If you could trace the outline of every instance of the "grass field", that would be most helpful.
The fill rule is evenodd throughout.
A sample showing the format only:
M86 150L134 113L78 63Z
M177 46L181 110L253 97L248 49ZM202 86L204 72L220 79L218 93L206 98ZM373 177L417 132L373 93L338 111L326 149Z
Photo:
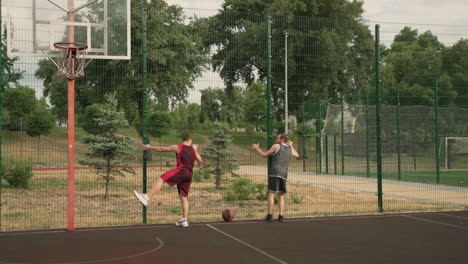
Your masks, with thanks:
M435 171L402 171L399 179L397 172L383 172L383 179L399 180L403 181L418 182L422 183L437 184L437 177ZM468 171L440 171L439 184L464 187L468 187ZM347 172L346 175L351 175L363 177L367 177L366 172ZM375 172L371 172L369 176L375 178L378 176Z
M3 179L2 186L2 210L1 214L2 230L50 228L62 228L66 226L67 195L67 137L66 128L55 128L50 135L39 138L33 138L15 131L4 131L3 138L2 155L31 159L34 171L30 189L17 189L10 187ZM76 222L78 227L109 225L136 224L141 222L141 207L135 200L132 194L133 189L141 190L142 182L141 166L142 162L141 139L134 129L124 129L118 132L132 137L134 141L133 159L129 162L137 169L137 174L119 178L111 184L109 200L103 200L104 186L93 170L77 164L76 175ZM373 213L377 212L377 203L375 194L351 192L303 184L288 184L290 195L287 196L287 217ZM213 179L193 184L191 203L192 212L191 217L192 221L219 221L222 208L233 208L236 212L236 219L258 219L264 217L266 203L253 198L247 201L227 202L222 198L228 190L228 185L232 178L226 178L221 189L214 188ZM255 132L250 134L243 132L229 131L232 141L231 150L240 164L266 164L266 159L262 158L249 147L254 143L260 143L264 151L266 138L264 134ZM155 206L148 208L149 223L170 223L176 220L180 212L179 203L175 188L165 188ZM385 202L387 212L438 210L453 209L451 205L392 198L386 197ZM401 181L435 183L436 179L431 160L418 160L418 171L404 170ZM149 161L149 185L162 173L175 165L174 153L153 153ZM468 171L441 171L440 184L468 187ZM365 177L366 158L346 155L345 160L345 174ZM316 159L315 146L311 140L311 145L307 147L309 154L307 161L295 160L291 165L291 169L309 172L316 172ZM170 135L151 139L151 144L160 145L178 144L180 140L175 131ZM395 161L390 156L384 163L384 179L398 179L395 172ZM209 144L207 131L192 132L194 143L199 144L201 150ZM76 132L76 160L80 159L81 152L87 147L78 141L86 133L77 127ZM375 177L375 162L371 162L371 177ZM338 156L337 171L341 175L341 160ZM329 158L329 171L333 173L333 159Z
M19 189L11 188L3 181L2 194L2 206L1 230L11 230L53 228L65 228L67 224L67 177L66 172L58 171L43 171L35 173L30 189ZM138 170L136 175L128 175L112 183L110 187L110 196L107 200L103 198L104 192L104 186L92 170L79 170L76 176L76 216L75 223L77 227L137 224L142 223L142 207L132 194L133 189L141 190L141 170ZM286 217L305 217L331 215L368 214L377 212L377 202L375 194L350 192L304 184L292 184L288 185L288 194L286 198ZM191 208L190 215L190 221L221 221L220 213L225 208L232 208L235 212L235 220L248 219L262 219L265 215L266 201L257 199L255 194L247 200L227 202L223 197L229 190L230 182L237 178L225 177L221 188L216 189L212 178L193 183L189 199ZM174 223L180 215L180 208L177 192L175 188L164 187L162 192L148 209L148 223ZM386 198L386 212L397 212L439 210L458 208L448 205L393 198ZM155 178L163 172L165 168L152 168L149 172L149 184L153 182ZM266 183L258 178L251 178L254 183Z

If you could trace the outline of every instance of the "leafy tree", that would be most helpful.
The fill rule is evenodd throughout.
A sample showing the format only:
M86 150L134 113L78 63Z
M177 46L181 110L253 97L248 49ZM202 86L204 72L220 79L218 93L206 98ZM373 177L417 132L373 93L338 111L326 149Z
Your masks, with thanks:
M272 34L272 52L274 56L275 69L272 73L273 82L272 86L274 103L278 106L284 96L283 86L284 80L284 30L289 33L288 56L288 78L294 80L295 86L291 88L290 101L306 100L319 95L327 99L338 94L357 94L360 89L365 90L369 85L368 77L371 72L373 57L373 41L369 30L362 20L363 9L361 1L331 0L303 0L299 1L287 0L259 1L255 0L226 0L218 14L208 19L209 26L205 38L205 46L217 48L212 57L212 65L226 83L227 94L236 82L253 83L257 78L262 82L266 77L266 52L265 48L266 24L265 14L273 15ZM299 104L290 104L292 114L299 113ZM278 110L277 119L281 118ZM219 34L212 34L212 32L222 32Z
M315 133L314 129L306 125L299 125L294 132L294 135L297 135L299 141L298 144L298 151L301 158L304 161L309 158L309 156L307 148L307 142L314 137L314 133Z
M141 119L143 112L143 90L141 86L142 80L142 51L141 4L147 5L148 11L148 85L150 98L158 103L161 111L168 111L170 105L186 100L189 90L193 88L193 81L199 76L208 60L205 54L207 52L202 44L200 30L204 26L202 21L198 22L193 21L188 23L182 8L174 5L168 5L164 0L154 0L152 1L139 1L131 6L131 30L132 60L93 60L87 67L85 77L76 79L76 97L77 113L91 104L104 103L104 94L114 91L120 107L126 112L126 116L129 121L134 121L136 108ZM66 101L67 97L65 79L61 77L55 77L56 70L50 61L42 60L35 75L44 81L45 92L53 105L54 113L59 116L61 120L65 120ZM122 42L125 38L118 36L109 36L110 42L113 47L111 51L125 47ZM117 21L110 21L109 26L120 27L122 21L118 16L114 16ZM109 13L116 9L113 3L118 1L109 1ZM91 23L96 19L100 19L99 16L91 16L87 18ZM97 14L99 8L97 4L95 9L91 8ZM116 29L108 32L118 32ZM81 20L77 16L76 21Z
M128 123L123 113L118 111L117 106L117 100L115 94L110 94L105 96L107 101L105 108L99 109L99 115L95 119L98 128L99 134L86 136L81 138L81 142L88 145L88 150L83 153L85 158L79 161L79 163L96 169L96 173L104 180L105 188L104 198L107 199L109 195L110 182L116 180L116 176L124 177L126 173L135 173L133 168L126 163L132 157L128 152L133 149L132 145L133 141L131 138L116 134L119 128L127 127Z
M240 86L234 86L225 93L220 93L221 106L220 111L220 116L222 121L229 123L232 127L236 127L244 121L244 92Z
M32 137L39 137L39 139L41 135L48 135L53 127L55 126L55 118L47 107L46 103L42 100L36 107L36 109L26 117L25 124L25 130L28 135Z
M222 181L222 177L227 173L231 173L231 175L235 175L235 171L240 167L235 163L234 155L228 148L231 141L230 136L225 133L225 128L219 123L214 123L212 129L210 137L209 135L209 140L211 144L204 148L202 152L203 154L209 162L207 166L212 174L214 174L215 178L215 184L216 188L220 188Z
M417 157L423 155L426 151L428 149L432 146L432 138L430 133L421 125L412 131L403 131L401 134L403 139L405 143L404 145L403 152L406 152L409 156L413 158L413 165L415 171L417 167Z
M205 120L214 122L215 121L220 121L221 96L221 89L208 88L208 89L201 90L201 104L200 121L202 124Z
M38 62L39 67L35 74L36 77L43 80L43 87L44 85L43 96L46 98L48 98L51 105L52 113L57 117L59 124L66 124L68 117L68 105L67 96L68 92L67 87L67 80L62 76L57 75L57 68L50 60L46 59ZM81 84L80 79L76 79L75 89L78 95L81 90ZM79 106L79 102L75 101L75 107Z
M199 120L201 109L201 105L193 103L187 104L189 103L182 103L184 104L179 104L176 108L172 113L173 118L174 122L174 128L180 131L191 131L199 127Z
M160 137L169 134L171 126L171 119L170 114L166 112L157 111L152 113L148 116L148 132L151 136L156 137Z
M0 83L0 87L4 87L3 88L15 86L17 85L19 80L23 78L23 72L19 71L20 70L15 69L14 64L18 61L18 57L9 57L7 53L7 49L6 40L7 36L6 31L6 27L4 27L1 42L2 40L2 44L0 48L0 62L1 62L0 66L3 71L2 79L2 83Z
M87 132L91 134L96 135L100 134L102 132L99 125L97 120L98 120L102 112L106 106L107 105L101 104L94 104L87 107L86 108L83 115L79 117L79 122L81 127Z
M245 122L254 125L257 131L261 130L260 129L265 123L267 111L267 102L265 94L265 85L259 82L255 82L248 86L247 87L245 93L244 106L245 104Z
M25 120L25 130L28 135L32 137L38 137L37 144L37 151L40 152L40 140L42 135L48 135L55 126L55 119L53 115L48 108L45 100L40 100L36 107L36 109L27 116Z
M400 96L402 105L432 105L434 102L434 90L436 78L439 80L439 95L441 104L452 104L457 96L457 92L454 88L450 75L443 72L444 58L448 56L447 49L429 30L419 35L417 30L414 30L409 27L405 27L395 37L390 49L384 51L382 70L383 74L384 98L386 104L396 104L396 86L400 84Z
M16 87L10 87L5 89L3 97L3 106L8 110L10 118L10 126L15 129L19 129L23 132L23 124L24 118L32 112L36 108L37 100L35 96L35 91L31 88L24 86L19 85Z
M455 101L456 105L466 106L467 102L466 98L468 97L468 73L466 69L468 69L468 39L461 39L455 44L451 47L444 50L443 53L443 58L442 71L450 77L450 81L452 85L458 96Z

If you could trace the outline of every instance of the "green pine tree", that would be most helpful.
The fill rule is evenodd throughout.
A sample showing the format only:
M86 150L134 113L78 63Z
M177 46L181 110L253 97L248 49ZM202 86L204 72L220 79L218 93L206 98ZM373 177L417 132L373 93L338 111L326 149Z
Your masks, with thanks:
M82 137L81 142L88 145L88 150L84 152L85 160L79 160L79 163L96 169L96 172L105 183L105 193L104 198L107 199L109 195L109 190L110 182L116 180L116 176L125 177L125 172L134 174L135 170L126 163L132 156L128 153L133 149L132 145L133 141L131 138L116 134L119 128L127 127L128 123L123 114L117 110L117 100L115 94L106 95L106 107L99 109L98 117L95 118L99 133Z
M234 154L227 149L231 141L230 136L225 133L225 128L219 123L214 123L212 128L212 132L208 139L212 143L204 148L202 152L203 156L209 161L207 166L210 172L215 175L215 184L216 188L220 188L222 181L222 177L227 173L231 173L231 175L235 175L235 171L240 167L234 163L238 161L234 158Z

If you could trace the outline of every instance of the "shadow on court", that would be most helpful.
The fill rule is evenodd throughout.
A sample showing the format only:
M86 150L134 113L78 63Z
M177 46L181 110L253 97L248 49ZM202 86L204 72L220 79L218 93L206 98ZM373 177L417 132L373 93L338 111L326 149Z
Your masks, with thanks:
M46 264L111 263L208 263L260 263L357 263L409 263L414 264L445 263L468 263L468 211L337 217L324 217L300 219L290 219L282 223L277 222L265 223L260 221L223 223L207 223L193 224L187 228L165 225L154 225L91 229L80 229L74 232L55 231L33 232L0 232L0 263L42 263Z

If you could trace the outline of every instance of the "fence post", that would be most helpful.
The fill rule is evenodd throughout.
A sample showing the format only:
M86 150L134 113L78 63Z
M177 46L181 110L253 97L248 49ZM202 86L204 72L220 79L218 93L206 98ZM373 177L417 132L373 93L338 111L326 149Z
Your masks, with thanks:
M328 152L328 135L325 135L324 140L325 138L325 147L324 145L325 151L325 171L328 175L329 171L329 167Z
M142 12L142 28L143 32L142 40L143 70L143 132L143 144L149 144L149 139L147 130L148 126L148 115L147 110L148 106L147 85L148 80L147 65L148 54L147 53L147 8L143 5ZM143 153L143 192L146 193L147 191L147 170L148 152L146 149ZM145 206L142 206L142 213L143 223L146 224L147 222L147 210Z
M304 132L302 132L300 137L302 138L301 148L302 150L301 156L303 167L303 172L307 171L306 170L306 164L305 160L306 154L306 143L305 141L307 137L304 134ZM302 114L302 124L304 124L305 116L305 106L303 101L302 106L302 110L301 108Z
M342 166L341 171L342 175L344 175L345 167L345 161L344 154L345 150L344 141L344 100L343 95L340 96L341 106L341 168Z
M319 174L320 170L319 172L319 147L318 147L319 145L318 140L319 142L319 137L317 134L315 137L315 161L316 167L315 165L316 170L316 174Z
M2 106L3 90L3 68L0 68L0 233L2 229L2 175L2 145L3 125L3 116L2 114L3 110ZM2 28L0 28L0 51L4 50L3 49L2 32ZM2 15L2 1L0 0L0 25L3 25L2 20L1 13ZM3 65L2 56L0 56L0 66Z
M400 111L400 86L401 85L397 84L397 152L398 172L398 180L401 180L401 144L400 125L400 120L401 116Z
M366 106L365 110L366 120L366 177L370 177L370 148L369 129L369 113L368 109L369 103L369 89L367 89L366 100Z
M337 134L335 132L334 137L334 173L336 176L337 172L337 146L336 142L337 138Z
M438 79L436 79L435 82L435 131L436 153L436 181L438 185L440 182L440 152L439 131L439 106L438 85Z
M376 90L376 100L377 104L376 111L376 117L377 139L377 171L378 207L378 212L383 212L383 203L382 180L382 123L382 106L381 87L380 64L380 25L376 23L375 28L375 64L376 76L375 80Z
M271 28L272 20L270 15L268 15L267 18L267 75L267 90L266 94L267 98L267 150L271 147L273 143L273 124L272 101L272 89L271 84L272 80L271 71L271 62L272 58L271 49L272 49L271 44L272 39L271 32ZM271 155L268 159L268 175L270 175L271 167Z
M322 132L321 121L321 100L319 100L318 107L318 117L316 122L316 126L318 133L317 145L318 155L318 160L317 162L318 166L318 172L321 173L322 173L322 137L321 130Z

